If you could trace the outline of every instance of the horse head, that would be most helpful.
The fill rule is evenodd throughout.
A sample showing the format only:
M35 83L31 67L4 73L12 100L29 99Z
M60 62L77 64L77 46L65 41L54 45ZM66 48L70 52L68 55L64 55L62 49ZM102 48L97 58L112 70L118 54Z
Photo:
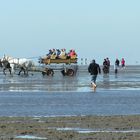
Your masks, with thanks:
M2 57L1 59L1 63L3 67L7 67L8 64L9 66L8 62L9 64L8 57L9 56L4 55L3 59Z
M10 63L9 61L13 59L12 57L4 54L3 58L1 59L2 63L4 61L8 61Z

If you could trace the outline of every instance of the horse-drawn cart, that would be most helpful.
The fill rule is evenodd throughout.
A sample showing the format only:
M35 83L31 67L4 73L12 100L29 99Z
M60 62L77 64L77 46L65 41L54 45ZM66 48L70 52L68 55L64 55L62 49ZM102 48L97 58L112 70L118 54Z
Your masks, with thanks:
M18 74L19 76L22 71L23 73L28 75L28 71L36 72L40 72L44 75L52 76L54 75L54 71L57 70L57 71L60 70L63 75L66 76L72 76L76 74L78 66L77 65L77 58L66 58L64 59L60 58L56 58L54 59L45 57L41 58L39 58L39 63L44 65L39 66L37 65L35 66L34 62L32 60L23 58L14 58L9 56L3 55L5 56L1 59L0 60L1 67L5 67L3 69L3 71L6 76L5 70L9 69L10 74L14 74L16 70L19 70Z
M77 65L77 58L73 59L69 58L64 59L60 59L56 58L57 59L52 59L45 57L44 58L40 58L39 61L40 64L45 64L45 67L42 72L43 75L53 76L54 74L54 70L60 70L64 77L65 76L74 76L76 74L78 66ZM56 64L55 66L55 67L52 65ZM56 66L57 65L59 64L59 66Z

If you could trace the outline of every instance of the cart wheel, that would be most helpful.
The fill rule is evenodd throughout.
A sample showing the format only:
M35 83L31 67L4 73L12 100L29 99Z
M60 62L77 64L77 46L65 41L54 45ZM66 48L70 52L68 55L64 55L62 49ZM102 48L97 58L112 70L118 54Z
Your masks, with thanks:
M45 70L44 72L43 70L42 75L45 76L46 74Z
M53 69L48 69L47 72L48 77L49 76L53 76L54 74L54 73Z
M68 77L69 76L73 76L74 74L74 70L72 69L68 69L67 72Z
M53 69L45 68L45 69L42 73L43 76L47 75L48 76L53 76L54 74L54 73Z

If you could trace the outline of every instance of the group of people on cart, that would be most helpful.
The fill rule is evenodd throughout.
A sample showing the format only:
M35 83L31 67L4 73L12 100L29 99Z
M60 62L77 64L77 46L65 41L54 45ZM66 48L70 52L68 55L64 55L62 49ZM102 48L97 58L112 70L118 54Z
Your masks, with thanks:
M76 59L77 58L77 54L74 49L69 50L69 52L67 52L65 48L63 49L50 49L48 53L47 55L46 53L46 57L49 59Z

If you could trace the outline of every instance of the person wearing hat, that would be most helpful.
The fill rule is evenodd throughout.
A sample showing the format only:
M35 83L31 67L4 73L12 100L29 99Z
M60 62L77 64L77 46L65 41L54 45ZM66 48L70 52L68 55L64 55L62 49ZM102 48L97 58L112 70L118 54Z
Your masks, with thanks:
M96 88L96 81L98 73L99 73L100 75L101 71L99 64L96 63L94 59L93 59L91 63L89 64L88 68L88 72L92 75L91 79L91 83L94 89Z

